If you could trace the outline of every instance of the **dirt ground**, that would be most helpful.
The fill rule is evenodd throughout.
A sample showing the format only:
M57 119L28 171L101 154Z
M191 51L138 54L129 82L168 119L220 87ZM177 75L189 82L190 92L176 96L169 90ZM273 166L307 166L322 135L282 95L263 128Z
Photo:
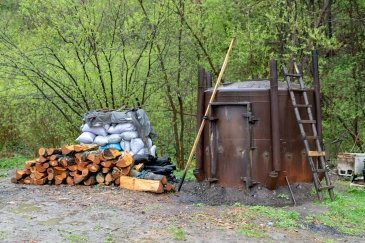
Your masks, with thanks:
M266 233L265 238L250 238L239 232L239 225L243 222L233 222L227 215L234 214L237 209L233 204L238 202L246 204L256 204L281 206L292 205L290 198L282 195L288 195L288 188L281 188L275 191L271 191L258 187L247 193L243 190L228 189L191 182L185 183L181 192L159 195L130 191L114 187L58 186L33 186L14 184L10 183L10 177L1 177L0 182L0 242L7 242L174 242L181 238L188 242L338 242L364 242L365 238L342 235L324 226L307 225L301 229L292 230L270 227L270 223L263 220L257 219L257 227L261 227ZM310 185L293 185L294 193L298 202L298 206L288 208L299 212L303 218L310 213L323 212L324 208L314 202L315 200L309 193Z

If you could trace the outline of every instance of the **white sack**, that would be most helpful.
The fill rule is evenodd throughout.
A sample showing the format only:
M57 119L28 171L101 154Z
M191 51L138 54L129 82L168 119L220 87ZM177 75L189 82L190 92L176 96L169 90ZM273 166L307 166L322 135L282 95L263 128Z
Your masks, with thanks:
M138 137L138 132L136 131L127 131L122 133L121 134L121 138L124 140L129 141L133 139Z
M131 146L129 141L122 140L120 143L121 147L122 147L123 151L131 151Z
M140 150L135 154L142 155L146 154L145 151L145 149L143 148Z
M120 143L120 142L122 138L120 134L110 134L112 135L108 135L107 138L109 144L114 143Z
M152 145L152 141L151 138L148 138L147 140L147 144L148 148L151 148L153 144Z
M108 128L108 133L115 134L120 134L127 131L134 131L136 130L135 126L131 123L120 123L122 124L118 124L114 126L110 126L109 130Z
M132 139L131 142L131 151L135 154L140 151L140 150L144 148L144 144L141 138L134 138L136 139Z
M109 127L110 129L110 124L106 124L103 126L106 131L108 131Z
M156 145L153 145L150 149L150 154L155 157L156 157L156 147L157 149Z
M89 126L87 123L83 125L81 130L83 131L81 132L90 132L96 135L105 136L107 135L107 133L105 129L103 128L105 127L89 127Z
M78 142L82 144L92 144L94 140L95 136L93 133L89 132L84 132L75 140Z
M96 136L94 140L94 143L100 146L104 146L104 145L108 144L108 138L105 136Z

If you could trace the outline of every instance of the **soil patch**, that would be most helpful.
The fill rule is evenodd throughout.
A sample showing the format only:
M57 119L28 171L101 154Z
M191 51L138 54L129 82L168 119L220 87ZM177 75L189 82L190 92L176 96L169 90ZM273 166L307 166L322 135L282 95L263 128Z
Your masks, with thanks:
M271 192L264 188L255 187L249 193L241 189L227 189L214 185L204 183L188 182L183 185L181 192L157 195L153 194L130 191L114 187L61 186L36 186L12 184L9 177L2 177L0 181L0 242L128 242L172 242L184 240L188 242L322 242L340 239L349 242L360 242L365 240L361 237L338 235L329 229L314 225L297 229L289 229L273 227L272 223L260 218L256 218L253 225L234 216L240 214L244 215L246 208L232 204L268 205L279 206L292 204L288 189L284 187ZM311 184L293 185L293 190L299 205L289 210L297 210L304 218L307 212L320 212L325 209L318 206L310 192ZM252 225L256 231L263 232L261 239L250 234Z

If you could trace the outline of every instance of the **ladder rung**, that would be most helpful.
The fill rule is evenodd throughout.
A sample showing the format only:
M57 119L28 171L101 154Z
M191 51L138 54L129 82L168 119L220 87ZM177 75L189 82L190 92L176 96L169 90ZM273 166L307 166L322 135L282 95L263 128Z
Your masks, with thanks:
M305 92L310 90L307 88L290 88L290 91Z
M330 185L326 186L322 186L317 189L320 191L328 189L332 189L335 187L333 185Z
M320 139L320 137L318 136L304 136L304 139L311 140Z
M313 105L305 104L296 104L292 106L300 108L301 107L307 108L311 108L312 106Z
M327 171L329 170L323 169L317 169L311 172L316 173L322 173Z
M306 124L315 124L316 122L316 120L298 120L299 123Z
M325 156L325 151L308 151L307 155L313 157L320 157Z
M302 75L300 74L298 74L286 73L285 76L294 77L302 77Z

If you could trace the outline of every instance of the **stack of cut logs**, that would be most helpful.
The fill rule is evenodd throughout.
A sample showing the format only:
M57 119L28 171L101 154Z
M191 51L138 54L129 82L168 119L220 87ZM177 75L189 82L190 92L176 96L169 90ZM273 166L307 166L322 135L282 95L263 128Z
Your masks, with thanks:
M39 148L39 158L33 160L25 161L25 169L17 170L15 177L11 179L13 183L32 184L36 185L53 184L58 185L62 184L75 185L84 185L89 186L97 184L108 185L113 185L132 190L160 193L173 190L173 186L168 183L166 176L152 173L153 172L141 173L145 164L141 163L136 164L131 154L127 152L122 152L112 148L102 150L98 150L98 145L68 145L60 149L48 148Z

